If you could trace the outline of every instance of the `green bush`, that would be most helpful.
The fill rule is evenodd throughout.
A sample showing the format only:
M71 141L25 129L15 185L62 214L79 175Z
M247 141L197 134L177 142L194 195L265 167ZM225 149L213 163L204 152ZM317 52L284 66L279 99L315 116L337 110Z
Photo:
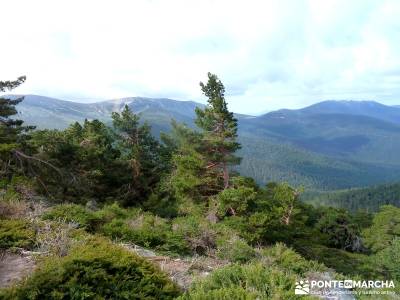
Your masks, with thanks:
M128 219L115 219L101 227L101 233L113 239L134 243L141 246L152 248L157 251L164 252L174 255L180 254L181 255L189 254L190 252L188 245L184 238L181 234L172 231L171 224L166 220L148 213L138 213L135 217Z
M297 241L294 246L300 254L304 256L307 259L314 260L336 270L336 271L344 274L353 276L360 275L366 278L378 278L380 275L377 269L372 266L368 259L367 255L359 253L352 253L340 249L327 247L323 245L314 244L308 241Z
M256 257L256 251L244 241L240 239L234 237L221 243L218 247L217 253L218 257L222 259L226 259L233 262L243 263L247 262Z
M76 224L78 228L83 228L91 232L95 231L98 226L102 223L102 219L93 212L89 210L83 206L76 204L62 204L53 207L49 212L47 212L43 215L43 219L47 220L51 220L67 222Z
M101 238L93 237L72 248L68 256L61 258L50 257L28 278L19 285L0 293L0 298L5 299L133 299L173 299L180 294L179 288L171 282L169 278L150 262L111 243Z
M392 280L396 280L400 282L400 238L394 238L390 245L376 254L371 257L371 260L374 266L380 270L384 274L387 279Z
M307 260L290 248L281 243L278 243L273 246L268 248L264 248L261 252L263 258L264 264L271 265L275 266L280 268L297 274L303 276L308 272L313 271L326 271L326 267L323 265L311 260Z
M217 195L218 210L218 214L221 218L227 215L242 215L246 214L250 206L252 206L255 200L257 195L253 188L245 187L239 187L237 188L232 188L226 189L221 192Z
M30 249L34 246L35 240L35 232L27 221L21 220L9 219L2 219L0 222L0 249L6 249L10 248L15 247Z
M291 249L280 243L274 246L267 248L261 250L259 256L255 258L249 263L244 265L236 264L230 265L215 271L205 278L194 283L189 291L183 295L180 299L254 299L298 299L294 294L294 287L296 279L306 277L308 272L323 272L327 270L326 267L313 261L308 261Z
M377 252L389 247L393 239L393 238L400 237L400 208L390 205L385 205L381 207L379 212L375 214L371 227L364 230L363 234L364 238L365 245L369 247L373 252Z
M95 212L94 215L96 216L104 222L109 222L116 218L120 219L124 219L129 218L129 217L138 215L140 211L139 209L133 208L127 209L123 208L116 203L114 203L110 205L106 205L100 210Z
M260 263L253 263L246 265L240 265L236 264L225 267L215 271L206 278L194 283L192 287L181 299L297 299L294 293L294 288L296 277L293 275L273 267L266 267Z
M217 231L213 228L211 224L202 217L193 215L194 216L179 217L173 220L172 229L176 235L181 236L186 242L192 253L203 255L207 254L212 251L216 248L216 243Z
M182 300L254 300L259 299L258 294L250 291L246 291L243 287L231 287L227 288L222 288L214 290L207 291L201 290L195 290L187 294L177 299Z
M168 225L163 219L155 217L149 214L141 214L138 216L129 220L121 219L115 219L106 224L102 228L102 233L114 239L132 242L145 247L155 247L164 243L166 239L167 232L169 231Z

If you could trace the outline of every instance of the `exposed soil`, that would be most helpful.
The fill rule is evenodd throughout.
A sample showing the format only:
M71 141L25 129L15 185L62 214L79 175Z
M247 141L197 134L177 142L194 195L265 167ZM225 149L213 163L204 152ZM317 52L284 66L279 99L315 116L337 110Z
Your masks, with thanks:
M13 283L20 280L31 273L35 266L34 260L31 256L27 255L4 252L0 254L0 288L9 286Z
M208 257L202 257L174 258L166 256L159 256L155 253L151 251L135 245L126 244L122 244L123 247L151 261L160 267L161 270L168 274L170 278L182 288L186 291L195 279L205 277L210 274L213 270L220 268L228 264L228 262L220 259Z

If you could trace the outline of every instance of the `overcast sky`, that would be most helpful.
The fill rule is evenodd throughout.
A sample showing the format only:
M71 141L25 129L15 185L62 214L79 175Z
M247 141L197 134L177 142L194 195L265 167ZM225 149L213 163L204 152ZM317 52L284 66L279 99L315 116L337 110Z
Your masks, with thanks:
M236 112L257 113L282 108L297 108L326 99L370 99L389 104L400 104L400 1L368 0L262 1L209 1L139 0L87 1L56 0L48 1L31 1L2 0L1 5L0 80L12 79L23 74L27 75L27 82L15 91L19 93L32 93L81 102L131 96L164 97L205 102L199 87L199 81L205 80L208 71L216 73L225 84L230 109Z

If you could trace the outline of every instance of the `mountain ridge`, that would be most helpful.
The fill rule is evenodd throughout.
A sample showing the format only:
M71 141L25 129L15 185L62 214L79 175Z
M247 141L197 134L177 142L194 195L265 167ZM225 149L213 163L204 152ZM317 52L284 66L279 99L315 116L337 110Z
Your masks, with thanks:
M293 114L297 115L302 114L310 115L311 114L330 114L335 113L368 116L400 124L400 106L389 106L376 101L366 100L362 100L358 101L354 100L326 100L298 109L282 109L274 111L261 115L261 116Z

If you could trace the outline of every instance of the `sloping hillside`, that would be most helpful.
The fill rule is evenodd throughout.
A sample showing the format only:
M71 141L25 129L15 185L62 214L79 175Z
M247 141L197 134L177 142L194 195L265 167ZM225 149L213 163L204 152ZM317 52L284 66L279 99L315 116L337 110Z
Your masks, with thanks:
M360 210L360 209L375 212L383 205L389 205L400 206L400 183L395 183L393 184L388 184L355 189L341 190L332 192L316 193L307 193L303 196L303 200L310 203L318 205L323 205L346 208L347 209L354 212Z

